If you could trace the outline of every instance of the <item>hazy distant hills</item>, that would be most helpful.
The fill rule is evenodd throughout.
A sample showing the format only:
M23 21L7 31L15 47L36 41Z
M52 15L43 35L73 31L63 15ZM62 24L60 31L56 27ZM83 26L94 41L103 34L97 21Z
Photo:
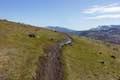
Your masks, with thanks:
M54 30L60 32L62 32L70 34L77 34L77 31L71 29L63 28L65 27L55 26L47 26L48 29Z
M111 25L109 26L100 26L96 28L85 31L83 31L78 35L80 36L84 36L89 37L95 39L101 40L113 43L118 44L120 44L120 25Z
M90 38L100 40L109 42L117 44L120 44L120 25L102 25L104 26L99 26L95 28L89 29L91 30L81 31L77 31L64 28L60 27L51 27L51 26L47 28L51 29L61 32L63 32L76 35L81 36L89 37Z

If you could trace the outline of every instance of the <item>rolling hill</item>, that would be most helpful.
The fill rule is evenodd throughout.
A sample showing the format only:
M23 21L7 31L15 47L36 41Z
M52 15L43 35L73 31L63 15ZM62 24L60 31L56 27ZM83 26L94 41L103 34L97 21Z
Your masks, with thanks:
M47 68L44 68L44 64L45 65L53 60L52 58L49 62L49 60L43 59L42 58L43 55L48 56L46 54L49 54L50 54L49 50L50 50L52 54L54 52L56 48L50 47L48 48L51 48L47 51L43 49L49 46L47 45L51 45L65 39L64 34L54 31L29 25L18 23L13 22L4 20L0 20L0 80L37 80L33 78L35 78L36 74L36 70L39 69L39 71L41 71L42 68L43 73L44 73L44 69L48 69L47 71L51 70ZM119 80L120 78L120 46L118 45L103 42L86 38L82 37L75 36L71 36L72 40L72 44L70 45L66 45L62 47L61 51L59 51L61 58L56 58L61 61L57 68L54 66L55 69L57 69L62 65L63 70L62 71L62 78L56 80ZM43 67L39 67L39 60L40 60ZM44 80L48 80L50 79L46 76L46 79L44 76ZM53 62L52 64L59 64L54 62ZM45 60L47 61L41 61L41 59ZM45 54L43 53L45 52L47 53ZM37 73L41 73L42 72L40 72ZM51 50L53 49L54 51ZM39 74L38 75L40 78ZM44 75L45 75L45 74L41 74Z
M120 25L104 25L102 26L98 26L98 27L87 30L81 31L77 31L64 28L58 27L49 27L49 29L55 30L61 32L62 32L73 35L82 36L90 38L97 40L102 40L103 41L112 43L116 44L120 44Z
M17 23L4 20L0 20L0 80L33 80L33 78L36 74L36 70L39 57L43 55L43 48L47 46L48 45L58 42L58 41L63 39L65 37L59 33L45 29L41 28L35 27L28 25Z
M120 80L120 46L108 43L104 43L99 41L93 40L86 38L80 38L76 36L73 37L73 42L72 46L70 46L64 47L63 52L63 58L65 66L65 80Z
M68 29L63 27L57 26L49 26L45 27L48 28L48 29L56 31L61 32L68 34L77 35L77 31L76 30Z

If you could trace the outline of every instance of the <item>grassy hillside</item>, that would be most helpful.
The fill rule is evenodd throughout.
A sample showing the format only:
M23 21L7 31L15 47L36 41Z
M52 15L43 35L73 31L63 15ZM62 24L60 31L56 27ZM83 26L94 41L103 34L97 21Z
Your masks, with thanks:
M43 48L50 44L52 44L58 41L63 40L64 36L61 34L56 32L41 28L34 27L29 25L25 25L23 24L0 20L0 80L33 80L32 76L35 76L35 72L36 70L39 57L43 55ZM92 40L85 38L73 36L73 42L72 46L67 46L63 47L63 56L64 70L65 74L64 75L64 80L120 80L120 46L107 43L97 42L99 41Z
M66 69L65 76L65 80L120 80L120 46L118 46L106 43L106 44L101 43L103 42L97 42L83 38L73 37L73 45L71 46L65 47L63 53L64 58L63 58L65 62L65 71Z
M18 23L11 22L7 21L0 20L0 80L32 80L32 76L36 75L35 74L36 66L39 56L41 56L43 52L42 48L48 45L56 42L62 39L63 39L63 35L59 34L60 33L55 32L45 29L35 27L29 26L31 25L26 25Z

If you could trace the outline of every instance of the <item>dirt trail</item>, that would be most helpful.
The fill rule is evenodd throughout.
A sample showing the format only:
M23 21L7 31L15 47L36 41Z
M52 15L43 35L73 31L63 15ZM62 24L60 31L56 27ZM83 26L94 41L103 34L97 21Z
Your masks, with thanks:
M39 59L38 68L36 72L36 76L35 76L34 80L63 80L63 65L61 61L61 56L62 56L61 52L60 48L61 50L61 46L64 46L64 44L70 44L68 42L72 43L70 42L72 42L70 38L67 36L66 36L64 40L53 45L49 46L45 48L44 49L44 56L40 57Z

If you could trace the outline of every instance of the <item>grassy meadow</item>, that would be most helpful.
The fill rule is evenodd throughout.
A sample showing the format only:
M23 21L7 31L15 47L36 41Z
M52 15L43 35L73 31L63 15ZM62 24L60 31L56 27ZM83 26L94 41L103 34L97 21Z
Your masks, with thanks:
M52 44L58 41L63 39L65 37L59 33L45 29L41 28L33 27L29 25L25 25L23 24L17 23L6 21L1 20L0 23L0 79L3 80L32 80L32 77L35 76L35 73L37 65L38 59L43 53L43 48L48 45ZM34 37L30 37L29 35L34 35Z
M72 46L70 46L64 47L63 54L63 58L65 66L65 80L119 80L120 78L120 47L119 45L109 44L110 43L105 43L98 41L92 40L85 38L81 38L74 36L73 38L73 42Z

